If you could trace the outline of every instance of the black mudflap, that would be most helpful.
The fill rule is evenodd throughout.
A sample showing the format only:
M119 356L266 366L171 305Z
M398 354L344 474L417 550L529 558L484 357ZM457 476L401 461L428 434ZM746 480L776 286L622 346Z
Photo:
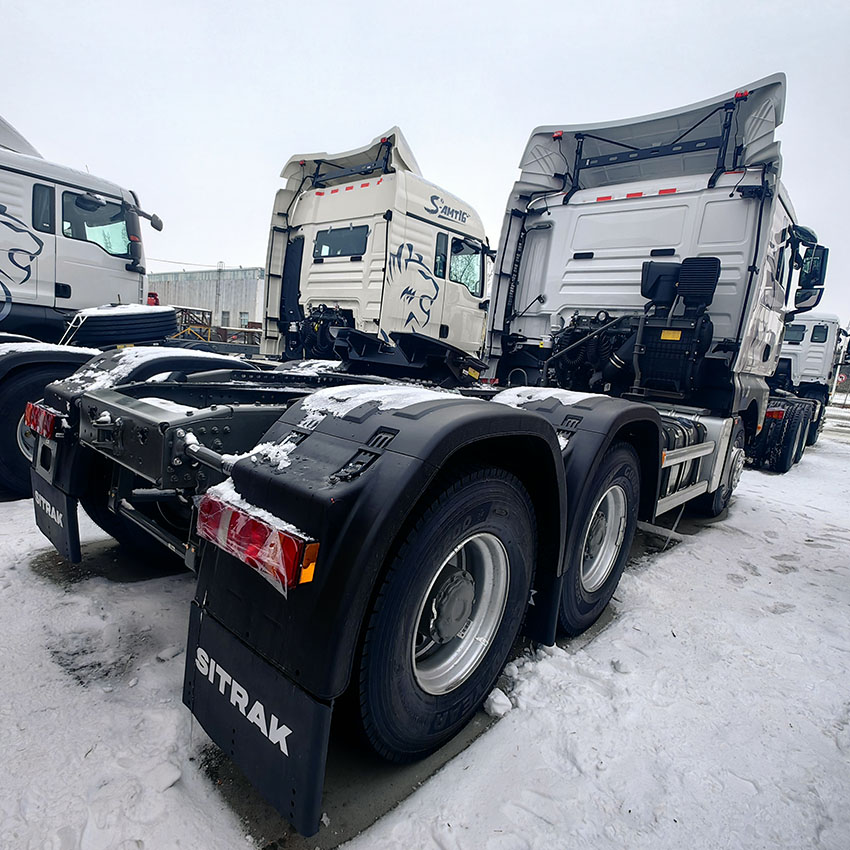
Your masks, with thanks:
M191 606L183 700L212 739L233 761L260 792L301 834L308 836L318 831L332 706L313 698L294 684L193 602Z
M31 469L31 478L35 518L38 527L63 557L73 563L80 563L81 557L77 507L77 499L67 495L39 474L38 469Z

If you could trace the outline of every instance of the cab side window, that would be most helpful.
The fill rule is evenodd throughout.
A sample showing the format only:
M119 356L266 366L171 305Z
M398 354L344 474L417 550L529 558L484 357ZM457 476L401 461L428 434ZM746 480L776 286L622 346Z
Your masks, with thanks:
M33 187L32 202L32 226L37 231L51 234L55 233L55 192L54 187L36 183Z
M444 233L438 233L436 239L435 257L434 266L434 275L439 278L445 278L446 272L446 266L448 247L448 236Z
M819 324L814 326L812 330L811 341L813 343L822 343L826 342L828 335L828 326L823 324Z
M129 240L124 209L121 204L103 201L92 196L63 191L62 200L62 230L64 237L94 243L111 255L130 258Z
M481 297L483 290L481 252L479 247L462 239L452 238L451 255L449 270L449 280L464 285L474 297Z

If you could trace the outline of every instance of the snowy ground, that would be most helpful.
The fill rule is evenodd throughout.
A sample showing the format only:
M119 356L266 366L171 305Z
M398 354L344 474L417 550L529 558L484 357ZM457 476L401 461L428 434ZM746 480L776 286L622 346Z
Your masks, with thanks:
M510 712L394 810L349 845L353 848L546 848L819 847L850 848L850 542L850 417L837 412L822 441L786 477L747 471L726 519L703 529L666 553L637 559L623 578L607 623L591 637L520 658L509 670ZM0 777L0 847L63 850L263 847L256 829L240 821L201 766L206 738L179 702L191 575L161 573L143 583L135 580L151 568L122 555L87 523L87 569L71 569L52 554L33 524L31 502L0 503L0 734L4 762ZM327 847L336 814L330 811L330 822L313 841Z

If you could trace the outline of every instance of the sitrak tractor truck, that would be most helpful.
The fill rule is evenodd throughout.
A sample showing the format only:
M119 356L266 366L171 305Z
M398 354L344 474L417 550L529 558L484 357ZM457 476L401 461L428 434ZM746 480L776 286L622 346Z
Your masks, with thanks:
M293 157L273 213L267 272L269 284L264 350L279 361L234 366L145 346L102 353L66 379L53 383L26 415L38 437L32 471L36 520L58 551L79 561L78 504L115 537L171 551L198 574L189 620L183 700L212 739L300 832L311 835L318 828L331 717L345 711L371 749L392 762L419 759L443 745L468 721L494 686L518 634L543 644L586 630L608 605L620 579L639 518L648 522L688 504L715 516L725 509L771 404L768 383L780 355L784 324L817 305L823 290L826 254L811 229L798 224L780 176L782 161L775 131L784 118L785 78L779 74L701 103L631 120L579 126L549 125L532 131L509 197L488 302L484 286L489 247L469 206L423 180L397 130L354 152ZM289 362L296 349L334 351L336 367Z

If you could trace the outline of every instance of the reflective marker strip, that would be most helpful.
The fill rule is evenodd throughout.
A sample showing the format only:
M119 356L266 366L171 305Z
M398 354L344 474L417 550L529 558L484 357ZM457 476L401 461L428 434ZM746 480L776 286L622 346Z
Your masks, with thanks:
M643 192L633 192L625 194L626 199L645 197L651 197ZM657 194L660 195L667 195L677 193L677 188L660 189ZM596 198L596 202L601 202L610 201L616 199L611 194L606 196L599 196Z
M353 184L343 187L345 192L351 191L358 188L357 186ZM367 188L371 186L371 181L360 183L359 188ZM328 194L324 191L317 191L314 193L318 197L322 197ZM330 190L330 194L336 194L340 192L340 188L334 188ZM382 176L375 183L376 186L381 184L383 180Z

